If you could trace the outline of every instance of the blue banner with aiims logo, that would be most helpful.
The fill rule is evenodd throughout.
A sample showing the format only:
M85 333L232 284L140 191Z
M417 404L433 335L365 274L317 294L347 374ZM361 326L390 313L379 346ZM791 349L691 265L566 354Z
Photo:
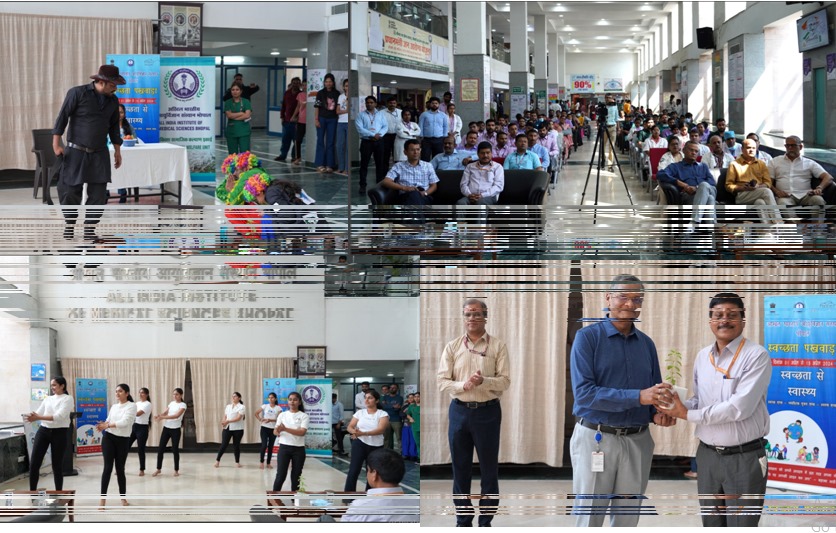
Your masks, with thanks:
M102 433L95 428L96 424L106 420L108 415L107 398L107 380L101 379L78 378L76 382L75 392L76 396L76 407L80 414L76 422L77 444L77 452L78 456L101 453Z
M764 343L771 356L773 371L767 398L770 421L767 456L769 461L768 477L770 486L789 489L836 493L836 295L800 295L796 296L766 296L764 302ZM830 446L834 446L834 453L830 454Z
M108 64L116 65L119 69L121 77L125 78L126 84L118 87L117 94L120 103L126 107L126 118L134 130L137 137L145 143L160 143L159 125L160 117L160 55L126 55L108 54L106 59Z

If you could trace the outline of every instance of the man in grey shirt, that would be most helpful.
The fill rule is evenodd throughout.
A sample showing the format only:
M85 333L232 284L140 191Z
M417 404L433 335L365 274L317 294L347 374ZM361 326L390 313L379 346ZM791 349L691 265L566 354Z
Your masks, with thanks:
M767 462L764 437L770 431L766 398L771 376L771 361L767 349L741 335L746 321L743 300L735 293L719 293L709 303L709 323L717 342L699 351L694 366L695 395L683 403L675 394L662 400L673 406L663 412L696 424L695 436L701 441L696 455L699 467L698 488L700 503L703 510L702 521L704 527L758 527L767 480Z

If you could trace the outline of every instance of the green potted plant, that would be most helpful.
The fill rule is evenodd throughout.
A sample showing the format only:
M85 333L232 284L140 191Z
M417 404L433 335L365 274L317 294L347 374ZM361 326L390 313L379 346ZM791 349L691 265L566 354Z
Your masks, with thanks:
M674 390L683 402L687 399L687 388L677 384L682 384L682 353L673 347L667 354L665 360L666 369L665 382L671 384Z
M298 507L305 507L310 506L310 497L308 496L306 487L303 476L300 474L299 480L299 484L295 499L295 505Z

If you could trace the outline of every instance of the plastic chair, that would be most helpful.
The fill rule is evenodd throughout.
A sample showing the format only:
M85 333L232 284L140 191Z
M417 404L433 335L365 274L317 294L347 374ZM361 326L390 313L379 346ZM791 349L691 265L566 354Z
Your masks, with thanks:
M48 178L50 174L50 170L56 163L56 157L52 147L52 141L53 137L51 129L32 129L33 143L33 147L32 151L36 157L36 166L33 187L33 198L37 198L39 186L48 187Z

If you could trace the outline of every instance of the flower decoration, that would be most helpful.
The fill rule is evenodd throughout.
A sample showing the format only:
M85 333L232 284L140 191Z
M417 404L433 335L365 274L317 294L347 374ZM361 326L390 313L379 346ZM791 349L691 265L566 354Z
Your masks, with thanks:
M272 177L261 169L255 169L242 175L242 179L246 178L246 182L242 194L244 199L247 203L251 203L255 202L258 195L263 194L272 181Z
M226 157L221 166L222 172L226 175L230 175L235 172L238 161L238 154L231 154Z
M236 166L236 170L240 172L245 172L261 166L261 163L258 157L248 151L238 154L237 162Z

